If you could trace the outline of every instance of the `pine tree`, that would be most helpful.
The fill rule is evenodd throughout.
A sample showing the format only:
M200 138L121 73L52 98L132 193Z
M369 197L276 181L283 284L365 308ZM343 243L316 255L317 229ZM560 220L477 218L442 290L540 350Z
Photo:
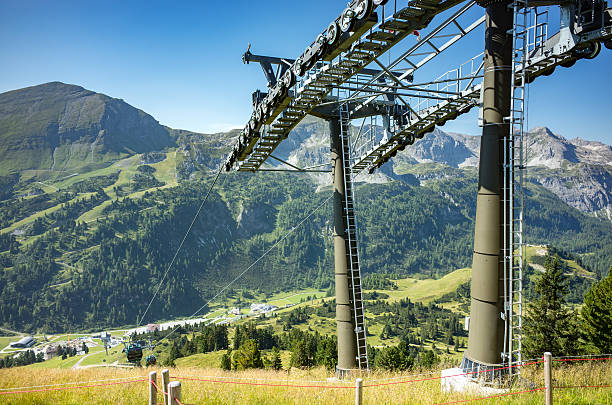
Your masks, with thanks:
M224 370L231 370L231 365L232 349L228 348L226 352L222 355L221 360L220 368Z
M277 347L274 347L272 351L272 368L275 370L281 370L282 368L282 361L280 356L280 352Z
M313 366L313 361L309 354L308 345L305 340L299 340L293 343L291 358L291 367L305 368Z
M568 291L568 280L563 273L563 269L558 257L547 256L545 262L545 272L537 279L535 287L535 297L529 305L525 318L523 347L524 355L528 358L541 357L544 352L550 352L555 356L576 354L579 348L578 339L580 334L577 325L577 317L566 305L565 296Z
M606 278L591 287L585 296L582 312L585 333L590 343L594 346L602 353L612 353L612 266Z
M232 359L232 365L235 370L245 370L251 368L263 368L263 363L260 352L258 343L252 339L246 339L238 350L233 352Z

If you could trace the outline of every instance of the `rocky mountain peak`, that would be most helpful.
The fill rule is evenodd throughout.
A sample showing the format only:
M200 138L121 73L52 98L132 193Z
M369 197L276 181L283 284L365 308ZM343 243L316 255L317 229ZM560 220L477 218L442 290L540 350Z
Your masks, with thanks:
M565 161L575 163L580 162L575 151L576 147L563 137L552 132L549 128L543 127L537 127L525 134L525 148L528 166L542 166L551 169L560 169Z
M466 136L452 136L436 128L433 132L426 135L415 143L411 148L407 148L409 156L419 163L433 162L446 164L452 167L457 167L477 164L477 152L471 149L466 142Z

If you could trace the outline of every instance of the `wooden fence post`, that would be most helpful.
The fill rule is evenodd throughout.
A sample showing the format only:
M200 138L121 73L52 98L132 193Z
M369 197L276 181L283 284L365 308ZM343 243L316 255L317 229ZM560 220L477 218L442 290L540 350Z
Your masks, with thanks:
M168 401L169 405L180 405L178 404L180 403L176 400L181 401L181 383L178 381L174 381L169 383L168 388Z
M162 385L161 387L163 391L162 396L163 394L164 401L164 405L169 405L168 398L168 397L165 393L169 392L168 391L169 377L169 370L167 369L163 369L162 372Z
M360 377L355 380L355 405L362 405L363 395L363 391L362 393L363 387L363 381Z
M553 405L553 395L552 390L553 392L552 381L552 354L549 352L544 352L544 373L545 395L545 405Z
M157 385L157 376L155 371L153 371L149 373L149 405L157 405L157 388L153 384Z

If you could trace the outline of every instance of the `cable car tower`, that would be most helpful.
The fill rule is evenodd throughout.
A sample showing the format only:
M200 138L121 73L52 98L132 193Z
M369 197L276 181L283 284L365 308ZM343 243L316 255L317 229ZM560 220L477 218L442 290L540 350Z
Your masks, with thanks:
M329 122L334 202L334 234L336 305L338 344L338 374L342 376L354 369L368 370L365 317L362 298L358 239L353 182L356 176L365 171L372 172L426 134L476 107L480 107L483 132L481 147L473 265L469 341L462 368L477 378L490 382L501 381L500 365L521 364L523 241L523 200L522 181L524 166L523 138L527 100L525 86L539 76L551 74L557 66L570 67L579 59L592 59L599 53L602 44L612 50L612 11L603 0L353 0L296 59L255 55L248 48L243 57L243 63L260 63L267 81L268 90L253 92L253 113L224 164L227 171L253 172L271 170L304 173L330 172L328 164L300 167L273 155L276 148L305 116L310 114ZM485 51L470 55L438 76L415 80L420 75L431 74L432 61L484 25ZM559 32L548 36L547 10L551 7L560 7ZM271 168L264 166L269 157L283 166ZM353 120L362 122L353 127Z

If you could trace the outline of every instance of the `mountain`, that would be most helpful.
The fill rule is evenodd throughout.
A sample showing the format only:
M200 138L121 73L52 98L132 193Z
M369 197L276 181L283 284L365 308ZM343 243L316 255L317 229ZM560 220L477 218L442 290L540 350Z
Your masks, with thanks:
M32 177L32 170L17 162L6 165L11 175L0 177L0 291L0 325L15 329L57 331L133 324L160 286L145 322L188 315L202 306L232 280L237 280L224 294L237 294L242 289L273 293L299 287L328 288L333 281L332 203L321 205L331 196L330 175L325 173L314 176L293 173L235 172L221 175L205 205L201 206L217 170L239 133L202 134L159 126L162 143L144 148L116 147L97 164L84 165L68 176ZM360 242L360 258L363 272L438 277L471 264L476 199L478 138L436 131L399 155L372 176L361 175L355 188ZM527 181L526 241L535 244L552 244L574 256L579 263L599 277L607 272L612 260L612 224L567 204L571 196L555 194L560 184L569 184L563 177L584 176L578 169L608 171L608 167L597 162L605 158L606 146L577 140L568 143L574 146L575 162L563 158L560 169L530 166L527 174L538 171L561 183ZM328 125L314 118L303 121L274 153L278 158L303 166L329 163ZM33 148L18 132L0 138L0 148L20 148L26 161L33 161L43 148ZM5 122L26 122L24 110L9 103L3 109L16 112L5 116ZM35 125L47 128L56 119L50 115ZM125 138L138 134L152 133L148 130L135 128ZM118 102L78 88L95 99ZM556 138L543 136L539 142L561 142ZM299 226L295 226L318 206L322 206ZM39 105L53 105L49 99L42 98ZM145 129L153 121L143 118ZM183 248L174 259L179 244Z
M0 175L31 169L40 170L61 171L88 165L104 163L128 155L159 150L174 144L168 130L159 124L154 118L140 110L133 107L123 101L73 85L55 82L40 85L12 91L0 94Z
M406 160L412 163L441 163L453 167L478 166L479 149L480 145L479 137L476 137L452 133L446 133L437 128L433 132L428 134L421 139L416 141L414 145L406 150L398 160Z
M537 127L525 134L526 167L525 176L528 181L541 185L556 195L567 204L583 212L602 217L612 221L612 147L599 142L589 141L579 138L568 140L544 127ZM480 137L454 133L447 133L436 128L433 132L426 135L404 151L398 154L392 161L370 176L360 175L357 180L372 183L378 183L396 180L402 175L414 175L419 181L423 181L456 175L452 168L471 170L478 167L480 151ZM328 162L329 129L321 120L311 119L295 129L287 141L279 146L280 156L295 165L307 166L320 164ZM319 184L329 184L329 176L315 175Z
M561 169L573 164L580 164L594 166L612 166L612 146L594 141L589 141L579 138L569 140L545 127L537 127L525 134L526 166L531 167L543 167L549 169ZM446 133L437 129L418 140L411 148L406 149L400 156L400 160L411 160L415 163L435 162L444 164L454 167L478 166L480 150L480 137L454 133Z

